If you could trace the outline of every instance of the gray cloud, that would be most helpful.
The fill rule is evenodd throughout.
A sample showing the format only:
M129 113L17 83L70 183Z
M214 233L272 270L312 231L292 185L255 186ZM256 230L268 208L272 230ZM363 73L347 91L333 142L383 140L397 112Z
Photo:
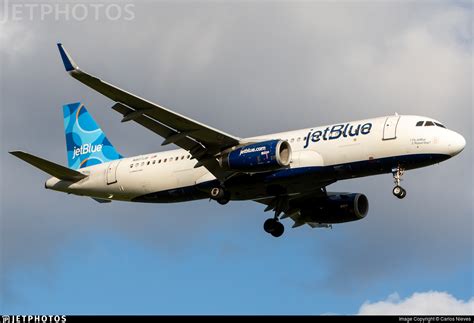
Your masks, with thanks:
M279 3L263 2L227 4L196 2L174 4L170 2L136 2L136 20L128 22L96 21L76 22L34 21L12 22L0 25L1 85L1 230L2 274L0 280L4 295L8 292L8 275L15 269L35 263L54 267L55 252L68 240L93 231L110 231L176 254L195 239L201 239L210 230L227 230L229 222L248 221L244 227L260 225L265 216L232 218L240 213L239 204L226 207L227 217L221 217L221 209L204 202L169 205L142 205L119 203L98 207L93 201L42 190L44 175L6 154L8 150L20 148L59 162L66 161L60 105L79 100L84 102L122 153L128 155L160 150L161 139L134 124L120 124L118 115L108 109L113 103L78 83L65 74L54 44L58 41L63 42L81 67L113 83L203 122L241 137L395 113L427 115L439 119L466 137L468 145L463 155L440 165L407 173L405 184L409 195L403 202L391 197L392 180L389 175L338 183L330 189L366 192L372 202L369 217L360 222L338 226L329 234L307 228L288 233L292 238L316 245L308 251L316 255L315 262L325 264L328 273L327 280L312 282L319 287L336 282L337 287L377 284L378 279L393 275L409 262L437 264L435 271L451 270L439 260L452 265L472 256L472 150L470 144L472 140L472 16L469 6L440 3ZM232 241L222 247L222 254L239 252ZM246 203L247 211L256 215L262 208Z

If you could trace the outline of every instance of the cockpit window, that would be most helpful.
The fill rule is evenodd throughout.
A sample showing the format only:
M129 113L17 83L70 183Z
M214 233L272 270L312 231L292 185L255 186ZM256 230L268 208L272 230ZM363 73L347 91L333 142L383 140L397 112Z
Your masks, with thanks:
M423 126L424 121L418 121L416 124L417 127L422 126Z
M444 128L447 128L445 126L439 123L435 122L436 126Z
M427 121L425 124L425 126L434 126L434 123L431 121Z

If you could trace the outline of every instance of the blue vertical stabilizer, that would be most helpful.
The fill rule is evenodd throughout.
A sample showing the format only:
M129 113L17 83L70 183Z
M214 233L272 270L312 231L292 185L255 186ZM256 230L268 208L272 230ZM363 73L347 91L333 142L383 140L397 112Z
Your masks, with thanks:
M82 103L72 103L63 106L64 118L64 124L66 140L68 163L69 168L74 169L78 169L123 158L116 150L107 138L104 133Z

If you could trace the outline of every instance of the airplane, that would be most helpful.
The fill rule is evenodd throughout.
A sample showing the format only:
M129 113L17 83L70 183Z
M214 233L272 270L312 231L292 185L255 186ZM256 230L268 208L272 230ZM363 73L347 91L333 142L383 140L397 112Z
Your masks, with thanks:
M392 174L394 181L393 195L400 199L406 197L406 190L399 185L405 171L439 163L459 154L467 144L462 135L448 129L440 122L432 118L412 115L393 115L246 138L240 138L218 130L139 97L104 81L80 69L60 42L58 48L65 68L69 75L115 102L112 108L123 116L122 122L133 121L164 138L162 145L175 144L179 149L129 157L124 157L116 150L81 102L67 104L63 106L68 168L22 151L11 151L10 153L52 176L45 183L45 188L70 194L91 197L98 202L124 201L152 203L182 202L203 199L211 199L222 205L238 200L250 200L266 205L265 211L273 211L273 215L264 222L263 229L276 238L284 233L283 219L292 218L295 228L306 224L314 228L332 228L332 224L361 220L367 215L369 208L368 198L363 193L329 192L325 188L336 181L382 174Z

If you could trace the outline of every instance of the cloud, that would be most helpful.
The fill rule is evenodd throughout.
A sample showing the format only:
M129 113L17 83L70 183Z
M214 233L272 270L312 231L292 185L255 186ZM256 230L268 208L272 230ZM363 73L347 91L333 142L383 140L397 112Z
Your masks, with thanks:
M34 31L30 30L24 25L20 23L0 23L0 54L3 55L2 59L8 59L8 61L2 61L2 64L5 64L15 60L15 56L19 55L21 56L25 55L33 49L34 43Z
M365 302L360 308L358 314L363 315L474 315L474 297L466 301L461 299L457 299L452 295L446 292L433 291L423 292L415 293L409 297L403 299L396 293L389 295L386 300L375 302Z

